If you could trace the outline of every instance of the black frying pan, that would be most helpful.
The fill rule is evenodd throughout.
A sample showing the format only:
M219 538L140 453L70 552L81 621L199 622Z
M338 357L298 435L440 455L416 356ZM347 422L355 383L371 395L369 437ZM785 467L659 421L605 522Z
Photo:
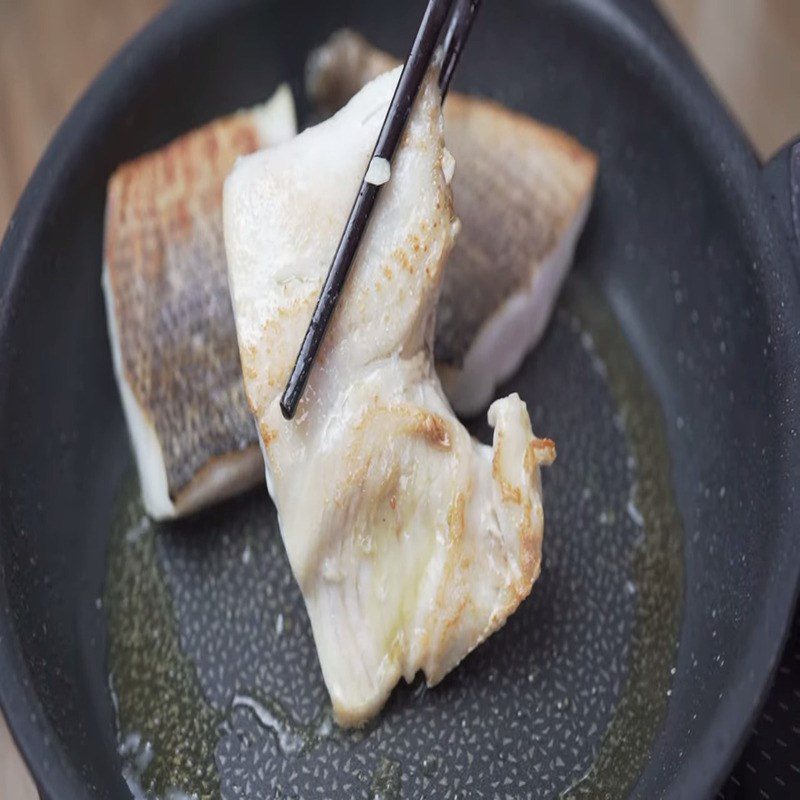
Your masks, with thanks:
M650 3L630 0L511 0L486 4L456 82L563 127L600 153L598 195L570 284L544 343L507 387L527 397L538 430L559 440L559 461L546 477L547 528L543 577L516 616L435 690L401 687L378 720L358 735L329 729L323 689L306 622L263 490L176 526L158 529L141 524L127 438L111 368L99 282L105 183L117 164L219 114L264 99L281 78L299 83L304 55L337 27L348 23L395 53L405 49L422 10L368 0L265 2L195 0L175 5L130 44L99 78L58 133L23 196L0 252L0 563L0 701L45 798L56 800L126 797L123 766L140 778L233 797L555 797L702 798L724 778L762 699L782 644L800 571L796 508L800 291L791 216L788 149L764 169ZM230 704L237 692L258 702L267 715ZM154 744L154 760L134 736L136 729Z

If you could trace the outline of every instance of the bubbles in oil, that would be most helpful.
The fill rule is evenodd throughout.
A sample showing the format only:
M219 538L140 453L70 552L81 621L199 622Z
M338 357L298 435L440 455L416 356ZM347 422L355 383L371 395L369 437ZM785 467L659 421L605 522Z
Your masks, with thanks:
M401 783L400 776L400 765L396 762L383 758L379 763L377 768L374 772L370 788L372 800L399 800L400 796Z

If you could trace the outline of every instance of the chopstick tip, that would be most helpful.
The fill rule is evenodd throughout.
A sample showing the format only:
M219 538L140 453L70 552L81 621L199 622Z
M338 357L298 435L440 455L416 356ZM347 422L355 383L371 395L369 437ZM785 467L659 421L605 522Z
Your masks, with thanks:
M297 396L290 396L288 389L284 393L280 401L280 410L285 420L290 421L294 418L297 408Z

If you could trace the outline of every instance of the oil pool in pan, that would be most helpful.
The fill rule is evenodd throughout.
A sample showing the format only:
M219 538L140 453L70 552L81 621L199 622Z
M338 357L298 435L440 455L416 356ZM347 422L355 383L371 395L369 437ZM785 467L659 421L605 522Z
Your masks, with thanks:
M321 797L335 798L468 797L479 790L484 797L622 797L641 771L668 700L683 596L682 531L670 488L669 461L661 412L609 308L585 280L572 277L545 340L501 393L517 390L529 404L536 432L556 439L559 460L544 476L546 521L543 573L531 596L504 627L431 692L419 681L397 690L379 717L362 731L342 731L333 724L305 612L283 551L274 510L261 490L192 519L165 527L146 520L133 481L120 499L110 550L105 602L109 628L109 666L126 777L140 797ZM472 431L484 440L489 430L481 421Z

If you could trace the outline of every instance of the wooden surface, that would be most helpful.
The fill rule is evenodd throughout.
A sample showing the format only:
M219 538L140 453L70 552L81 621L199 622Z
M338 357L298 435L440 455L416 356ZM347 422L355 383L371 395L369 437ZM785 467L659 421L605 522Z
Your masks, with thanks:
M0 231L4 230L17 198L39 156L63 116L111 54L156 11L166 5L165 0L0 0ZM800 131L800 0L659 0L764 157ZM8 734L0 718L0 799L5 800L33 800L36 794L13 749Z
M16 201L42 151L63 116L111 54L155 12L166 5L165 0L0 0L0 232L4 229ZM800 133L800 0L659 0L697 54L702 65L719 88L765 158L792 136Z
M800 0L662 0L661 4L689 44L701 64L755 144L762 157L767 158L790 139L800 135Z
M17 198L44 148L61 120L95 75L122 43L158 10L167 4L163 0L0 0L0 230L4 230Z
M9 733L0 715L0 799L5 800L38 800L38 795L15 749Z

